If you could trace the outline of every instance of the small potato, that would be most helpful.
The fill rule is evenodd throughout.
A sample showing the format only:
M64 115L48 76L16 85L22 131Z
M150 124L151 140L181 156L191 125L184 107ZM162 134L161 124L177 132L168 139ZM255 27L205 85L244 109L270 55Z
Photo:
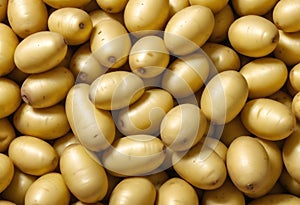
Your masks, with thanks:
M96 10L92 10L89 14L91 18L93 26L93 27L98 23L103 20L108 19L113 19L119 21L123 26L124 24L123 12L117 13L110 13L106 12L101 9L94 9ZM95 1L97 0L93 0Z
M254 199L247 204L249 205L263 205L292 205L299 204L300 202L300 198L294 195L286 193L287 194L268 194L258 199Z
M244 125L247 129L249 131L253 134L261 138L269 140L275 141L287 138L294 130L296 125L296 118L291 109L285 105L277 101L266 98L260 98L248 101L244 107L241 113L241 118Z
M70 130L70 126L65 112L64 106L61 104L57 104L53 106L45 108L34 108L24 102L13 115L13 123L16 129L24 135L30 135L46 140L50 140L55 139L64 135Z
M55 140L53 144L53 147L56 151L59 156L61 156L65 148L72 144L75 144L80 143L73 133L71 132L70 132L65 135Z
M128 204L133 205L152 205L155 203L156 195L156 191L154 185L147 178L141 177L129 177L131 178L127 178L123 179L120 183L119 182L112 192L110 197L109 200L109 204L112 205Z
M90 38L90 46L93 56L104 66L108 68L118 68L122 66L126 63L131 47L131 40L127 31L125 27L121 23L116 20L112 19L105 19L95 25L92 31Z
M176 13L186 7L190 6L189 0L169 0L169 18L173 16Z
M14 165L12 159L10 158L6 155L2 153L0 153L0 193L8 187L11 182L13 178L14 172Z
M186 204L193 205L198 205L199 201L198 196L194 188L189 183L182 179L177 177L173 177L162 184L158 191L158 196L156 200L156 204L159 205L170 205L174 204L181 205L188 205Z
M0 0L0 22L1 22L6 18L7 14L7 8L8 0Z
M91 18L87 12L83 10L76 8L72 8L68 7L70 8L62 8L58 9L51 13L48 19L48 27L50 31L57 32L63 35L64 38L68 45L77 45L85 43L89 38L93 27Z
M255 98L266 97L273 94L283 87L288 77L288 70L284 62L278 59L270 57L264 57L252 60L241 68L240 72L245 78L247 82L249 90L249 98L251 99Z
M0 108L1 106L0 114L0 118L3 118L8 116L14 113L18 108L21 103L22 99L21 101L20 89L19 85L13 81L7 78L1 77L0 78L0 96L2 96L0 99Z
M125 135L142 134L151 134L155 135L159 133L160 125L162 120L165 115L173 106L173 99L170 93L162 89L157 88L153 88L145 91L138 101L128 107L122 109L117 113L116 120L116 124L119 131Z
M28 189L31 185L31 184L39 177L31 175L27 174L24 173L17 168L15 168L14 171L14 175L12 180L10 184L1 194L1 195L4 199L8 200L17 204L24 204L25 199L25 195Z
M36 32L36 33L32 34L21 41L16 48L14 56L14 60L17 67L22 71L26 73L38 73L50 70L61 62L65 57L67 53L67 49L68 47L62 35L56 32L46 31Z
M8 155L13 162L15 166L23 172L27 174L38 176L48 173L52 171L57 167L59 158L55 150L50 144L43 140L35 137L29 136L19 136L12 141L9 147L8 151Z
M7 13L7 15L9 23L13 30L19 37L24 38L34 33L47 30L47 25L48 13L47 8L45 4L42 0L33 0L29 2L25 0L8 0Z
M0 133L0 151L1 153L6 151L7 150L10 143L16 136L15 130L13 126L9 120L8 118L1 118L0 121L1 132Z
M100 8L109 13L117 13L122 12L125 8L125 7L127 4L128 0L96 0L97 4L101 7Z
M42 73L32 74L27 77L23 83L21 87L21 95L24 102L30 105L34 108L43 108L50 107L62 101L66 96L69 90L74 84L74 76L68 68L60 66L47 71Z
M300 183L298 182L293 178L291 176L288 172L284 169L281 174L280 178L279 179L280 184L290 193L299 197L300 195Z
M300 120L300 92L298 92L293 96L292 103L292 110L297 120Z
M232 47L238 52L243 55L251 57L262 57L267 55L274 51L279 41L279 33L277 27L270 21L260 16L254 15L247 15L236 19L230 26L228 32L228 37Z
M294 65L289 72L289 81L291 86L295 91L299 92L300 90L300 63L299 63L295 65Z
M226 161L227 147L225 144L218 139L213 137L205 136L207 137L202 137L199 143L201 143L203 147L204 146L205 146L213 150L224 160L222 161Z
M121 176L139 176L151 173L163 163L165 156L164 146L161 140L155 136L139 134L140 135L129 135L121 138L115 141L112 146L105 150L102 156L101 160L105 168L110 171L112 175Z
M198 5L192 5L194 6L189 6L181 10L171 17L167 24L165 28L164 37L165 44L169 51L174 55L179 56L186 55L195 51L200 47L207 41L213 30L215 22L213 13L210 9L204 6ZM198 20L201 19L201 21Z
M3 76L9 73L13 70L15 66L14 59L14 53L17 46L19 42L18 38L14 32L10 27L3 23L0 23L0 34L1 32L0 41L0 76ZM0 3L0 9L2 8L1 5L1 0ZM0 14L1 16L1 12L0 10Z
M64 151L61 156L59 165L61 173L66 184L68 188L75 197L79 200L86 203L94 203L103 199L107 192L108 186L108 181L106 173L103 167L90 156L82 145L78 144L74 144L67 147Z
M190 4L193 5L200 5L210 8L213 12L214 13L218 13L220 11L228 4L229 0L189 0Z
M40 177L32 183L32 184L28 189L25 196L25 204L50 205L55 204L65 205L69 205L70 199L70 193L67 187L61 174L59 173L51 172L53 173L48 173Z
M70 7L74 7L79 8L84 6L91 2L93 0L75 0L77 1L71 0L43 0L45 3L54 8L59 9L57 8Z
M224 124L229 122L237 116L244 106L248 97L248 87L246 79L237 71L233 70L228 70L220 73L214 76L207 84L205 88L201 97L201 108L208 120L210 120L218 124Z
M143 78L152 78L157 76L161 74L165 70L169 63L170 58L169 53L164 43L164 40L160 37L152 35L146 36L141 38L134 43L130 51L129 56L129 63L131 71L137 75Z
M234 9L234 10L239 16L252 15L257 15L261 16L264 15L270 11L276 5L279 0L258 0L252 1L236 0L232 0L232 5Z
M97 108L107 110L115 110L130 106L132 104L138 100L142 96L144 92L144 84L142 79L137 75L131 72L123 71L115 71L113 72L106 73L100 76L92 83L90 87L89 96L90 100L94 103Z

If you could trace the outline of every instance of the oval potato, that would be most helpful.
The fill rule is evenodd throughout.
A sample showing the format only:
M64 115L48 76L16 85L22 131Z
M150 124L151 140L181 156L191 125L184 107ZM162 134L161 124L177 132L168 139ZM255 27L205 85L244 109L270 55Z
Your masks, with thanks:
M80 143L73 133L71 132L70 132L65 135L57 139L53 142L53 147L56 151L59 156L61 156L65 148L72 144L75 144Z
M295 65L294 65L289 72L288 77L289 77L288 79L292 88L296 91L299 92L300 90L300 63L299 63Z
M123 11L128 2L128 0L96 0L97 4L101 7L100 8L109 13L118 13Z
M84 6L91 2L93 0L75 0L77 1L71 0L43 0L45 3L52 7L56 9L66 7L74 7L79 8Z
M252 15L257 15L261 16L264 15L270 11L276 5L279 0L262 0L252 1L236 0L232 0L232 5L234 9L234 10L239 16Z
M249 202L248 205L262 205L260 204L269 205L292 205L300 203L300 198L294 195L290 194L286 193L288 194L281 193L283 194L268 194L258 199L254 199Z
M0 193L8 187L11 182L13 178L14 172L14 165L12 159L10 158L6 155L2 153L0 153Z
M189 0L169 0L169 18L179 11L186 7L190 6Z
M218 13L220 11L228 4L229 0L220 0L222 1L218 0L189 0L190 4L193 5L201 5L207 7L213 11L213 13Z
M0 151L1 153L6 151L8 149L9 145L14 138L16 137L16 133L14 128L11 122L8 118L1 118L0 121L1 132L0 133Z

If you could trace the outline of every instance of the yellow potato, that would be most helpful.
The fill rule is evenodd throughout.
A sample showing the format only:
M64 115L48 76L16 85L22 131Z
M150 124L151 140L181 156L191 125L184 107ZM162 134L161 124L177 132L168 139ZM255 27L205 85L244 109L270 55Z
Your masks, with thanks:
M174 151L183 151L188 149L198 143L203 136L208 124L206 119L203 113L199 107L193 104L181 104L176 106L169 110L163 119L160 126L160 136L164 144Z
M292 101L292 110L297 120L299 120L300 118L300 92L298 92L293 96Z
M67 147L62 154L60 160L60 170L64 180L68 188L75 197L79 200L86 203L94 203L103 199L107 192L108 186L108 181L106 173L103 167L91 157L86 151L82 145L78 144L74 144Z
M299 63L295 65L294 65L289 72L289 77L288 75L289 79L288 79L289 81L291 86L294 90L299 92L300 90L300 63Z
M128 204L133 205L151 205L155 203L156 195L156 191L154 185L147 179L143 177L129 177L131 178L126 178L124 179L119 183L117 185L112 192L112 193L109 199L109 204L112 205Z
M127 4L128 0L96 0L96 1L100 7L100 8L109 13L117 13L122 12Z
M17 205L15 203L5 200L0 200L0 205Z
M101 160L105 168L110 171L113 175L118 176L138 176L148 174L155 171L163 162L165 158L164 146L161 140L155 136L139 134L140 135L129 135L121 138L115 141L112 146L105 150L102 156Z
M101 9L95 9L89 13L90 16L92 21L93 27L98 23L103 20L108 19L113 19L119 21L123 26L124 24L123 12L115 13L110 13L106 12ZM97 0L93 0L95 1Z
M298 22L300 21L299 8L300 10L300 2L296 0L286 0L282 1L278 1L278 3L274 6L272 14L274 23L278 28L279 29L285 32L296 32L300 31L300 26Z
M143 95L133 104L120 110L117 114L116 119L116 125L120 132L125 135L142 134L151 134L156 135L159 131L161 122L166 113L173 107L173 99L170 93L162 89L158 88L154 88L145 91Z
M251 99L255 98L266 97L273 94L283 87L288 77L288 70L284 62L278 59L270 57L264 57L252 60L241 68L240 72L245 78L247 82L249 90L249 98Z
M0 77L0 96L2 96L0 99L0 108L1 106L0 114L0 118L3 118L8 116L14 113L18 108L21 102L20 88L18 84L8 78Z
M158 191L158 196L156 200L156 204L159 205L170 205L174 204L183 205L187 204L192 205L198 205L199 201L198 196L194 188L189 183L182 179L177 177L173 177L168 180L162 184Z
M40 108L36 109L29 105L25 103L23 103L14 114L13 119L13 123L16 129L24 135L31 135L42 139L47 140L55 139L64 135L70 130L70 126L65 112L64 106L61 104L57 104L53 106L45 108Z
M162 75L161 83L161 87L169 92L177 99L186 97L192 95L201 89L208 77L210 68L210 63L204 53L197 52L192 54L176 59L170 64L168 68Z
M299 204L300 202L300 198L294 195L287 193L283 193L281 194L268 194L258 199L255 199L249 202L248 205L263 205L261 204L268 205L292 205Z
M13 178L14 172L14 165L12 159L10 158L6 155L2 153L0 153L0 193L8 187L11 182Z
M292 97L287 93L282 90L280 90L276 92L268 97L269 98L273 100L275 100L285 105L290 108L292 108Z
M40 176L50 172L54 171L58 164L59 157L54 149L50 144L43 140L35 137L29 136L19 136L12 141L9 147L8 151L8 155L13 162L15 166L23 172L31 175Z
M93 0L75 0L77 1L71 0L43 0L45 3L54 8L59 9L57 8L70 7L74 7L78 8L86 5L92 1Z
M87 12L83 10L76 8L72 8L68 7L70 8L62 8L58 9L51 13L48 19L48 27L50 31L57 32L63 35L64 38L68 45L78 45L84 43L88 41L93 27L91 18Z
M210 8L213 12L214 13L218 13L220 11L228 4L229 0L189 0L190 4L193 5L200 5Z
M218 139L213 137L210 137L206 136L201 138L200 143L203 145L201 146L205 146L213 150L225 161L226 161L227 147L225 144Z
M115 125L111 113L108 111L96 108L89 98L90 85L81 83L73 86L69 92L66 98L65 106L67 118L73 132L76 137L80 142L83 146L90 150L95 151L100 151L105 149L110 146L113 141L115 137Z
M156 30L160 30L163 29L168 19L169 11L169 0L153 0L149 1L145 0L129 0L124 10L124 21L125 25L129 32L132 32L137 35L143 35L151 33L156 32Z
M61 174L59 173L51 172L53 173L48 173L40 177L32 183L30 187L28 189L25 196L25 204L40 204L47 205L56 204L65 205L69 205L70 199L70 193L67 187Z
M269 140L275 141L287 138L294 130L296 125L296 117L292 112L290 108L283 104L274 100L266 98L257 98L259 99L254 99L247 102L243 109L241 113L241 118L244 125L247 129L249 131L253 134L261 138Z
M23 172L16 168L14 170L14 175L12 180L10 184L1 194L1 195L4 199L8 200L17 204L24 204L25 196L26 193L31 184L39 177L31 175L23 173Z
M293 178L291 176L288 172L284 169L281 174L281 175L279 179L280 184L290 193L299 197L300 195L300 183L298 182Z
M14 56L14 60L17 67L22 71L26 73L38 73L46 71L51 69L60 63L65 57L67 53L67 49L68 47L62 35L56 32L46 31L41 31L30 35L21 41L16 48Z
M228 70L220 73L214 76L207 84L203 92L201 99L201 108L208 120L210 120L218 124L222 124L227 123L234 119L239 113L245 105L248 95L248 87L246 79L237 71L233 70Z
M207 41L213 30L215 22L213 13L210 9L204 6L198 5L192 5L194 6L189 6L181 10L171 17L171 19L167 23L165 28L164 37L165 44L169 51L174 55L185 55L193 52L203 45ZM201 19L201 21L198 20Z
M10 0L8 1L7 10L7 15L9 23L13 30L19 37L24 38L34 33L47 30L47 25L48 13L47 8L45 4L42 0L33 0L29 2L25 0Z
M50 107L62 101L66 96L69 90L74 84L74 77L72 73L67 67L60 66L47 71L42 73L32 74L28 76L22 84L21 89L21 94L23 101L30 105L34 108L43 108Z
M116 20L112 19L105 19L95 25L92 31L90 38L90 46L93 56L103 65L108 68L118 68L122 66L126 63L131 47L131 40L127 31L125 27L121 23Z
M90 99L95 105L98 108L106 110L114 110L123 108L129 106L138 100L143 95L144 91L144 84L142 79L137 75L131 72L123 71L116 71L112 72L106 73L100 76L91 84L89 94Z
M0 22L1 22L6 18L7 14L7 8L8 0L0 0Z
M232 47L238 52L243 55L251 57L260 57L265 56L269 54L274 51L279 41L279 33L277 28L272 22L268 20L263 17L255 15L247 15L236 19L230 26L228 32L228 37Z
M9 120L8 118L1 118L0 121L1 132L0 133L0 152L5 152L7 149L10 143L16 136L16 134L13 126Z
M10 27L3 23L0 23L0 30L1 34L0 39L0 76L3 76L9 73L13 70L15 66L14 59L14 53L17 46L19 42L18 38L14 32ZM0 9L2 8L0 5ZM0 10L0 14L1 16L1 12ZM0 4L1 6L1 1Z
M65 148L72 144L75 144L80 143L73 133L71 132L70 132L65 135L57 139L53 142L53 147L56 151L59 156L61 156Z
M189 0L169 0L169 18L179 11L186 7L190 6Z
M272 10L272 8L276 5L279 0L259 0L251 1L237 0L233 0L231 1L235 12L240 16L251 15L257 15L261 16L266 14L267 13Z
M152 78L161 74L165 70L169 63L170 56L168 51L164 43L164 40L160 37L152 35L146 36L141 38L134 43L130 51L129 56L129 65L132 72L139 76L143 78Z

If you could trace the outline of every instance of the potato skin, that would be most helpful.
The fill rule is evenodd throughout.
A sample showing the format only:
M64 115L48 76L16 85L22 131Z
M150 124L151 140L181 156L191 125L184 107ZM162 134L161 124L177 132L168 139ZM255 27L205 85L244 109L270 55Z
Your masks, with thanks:
M0 173L0 193L8 187L12 180L14 173L14 165L12 160L6 155L2 153L0 153Z

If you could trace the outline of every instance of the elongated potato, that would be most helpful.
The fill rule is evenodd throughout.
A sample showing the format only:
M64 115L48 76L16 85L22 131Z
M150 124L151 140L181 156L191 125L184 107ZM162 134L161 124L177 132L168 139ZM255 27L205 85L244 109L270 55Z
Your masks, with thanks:
M7 14L7 8L8 0L0 0L0 6L1 4L0 9L0 22L1 22L6 18Z
M137 176L149 174L157 168L162 164L165 158L164 145L160 139L150 135L141 135L130 135L121 138L115 141L112 146L105 150L102 156L101 160L105 168L110 171L113 175L120 176Z
M47 25L48 13L47 8L45 4L42 0L33 0L29 2L25 0L8 0L7 13L9 23L16 34L22 38L25 38L30 35L37 32L47 30Z
M251 1L236 0L232 0L232 5L234 9L234 10L239 16L252 15L257 15L261 16L264 15L271 10L277 4L278 0L265 0Z
M20 42L16 48L14 56L14 60L17 67L22 71L26 73L38 73L46 71L51 69L57 65L63 60L67 53L67 49L68 47L62 35L56 32L46 31L42 31L32 34Z
M210 9L204 6L198 5L192 5L194 6L189 6L181 10L171 17L167 24L165 28L164 37L165 44L171 53L175 55L185 55L191 53L196 50L200 47L207 41L213 30L215 22L213 13ZM199 19L203 19L200 22Z
M14 59L14 53L17 46L19 42L18 38L12 29L8 26L6 24L0 23L0 30L1 34L0 39L0 76L3 76L9 73L13 70L15 66ZM0 5L0 9L2 8ZM1 12L0 10L0 14L1 16ZM1 1L0 4L1 6Z
M79 8L84 6L91 2L91 0L75 0L77 1L71 0L43 0L45 3L54 8L59 9L57 8L70 7L74 7Z
M143 94L145 90L143 80L137 75L133 73L125 71L115 71L113 72L106 73L100 76L91 84L89 94L90 99L95 105L98 108L106 110L115 110L130 106L132 104L138 100Z
M119 183L117 185L112 192L112 193L109 199L109 204L112 205L126 204L135 205L151 205L155 203L156 195L156 191L154 185L147 178L141 177L129 177L131 178L126 178L124 179Z
M57 32L63 35L64 38L68 45L78 45L86 42L89 38L93 27L91 18L87 12L81 9L77 8L73 8L67 7L69 8L62 8L58 9L51 13L48 19L48 27L50 31Z
M299 204L300 202L300 198L294 195L286 193L287 194L268 194L258 199L255 199L249 202L248 205L262 205L260 204L269 205L290 205Z
M16 129L24 135L31 135L42 139L47 140L55 139L64 135L70 130L70 126L68 121L64 107L62 104L57 104L53 106L45 108L40 108L36 109L29 105L24 102L13 115L13 123Z
M112 116L108 111L96 108L93 103L89 100L89 96L90 85L81 83L73 86L69 92L67 96L65 105L66 113L69 123L73 132L76 137L81 143L86 148L93 151L100 151L105 149L110 146L113 141L115 137L115 125Z
M228 1L229 0L220 0L222 1L218 0L189 0L190 4L193 5L200 5L210 8L213 12L214 13L218 13L220 11L227 5Z
M6 155L2 153L0 153L0 193L8 187L11 182L13 178L14 172L14 165L12 159L10 158Z
M117 13L122 12L125 8L125 7L127 4L128 0L96 0L97 4L101 7L100 8L109 13Z
M57 167L58 163L58 156L54 149L50 144L43 140L35 137L29 136L19 136L12 141L9 147L8 151L8 155L11 159L16 167L23 172L27 174L38 176L48 173L52 171Z
M16 137L16 134L14 128L12 124L9 120L8 118L1 118L0 121L1 132L0 133L0 152L3 152L7 150L11 141Z
M74 77L69 69L61 66L60 66L47 71L42 73L32 74L26 78L21 87L21 94L23 101L30 105L34 108L44 108L52 106L58 103L63 100L66 96L69 90L74 84Z
M129 53L131 48L131 40L127 31L125 27L121 23L116 20L112 19L105 19L94 26L90 38L90 47L94 57L103 65L108 68L118 68L125 64L128 58Z
M66 184L68 188L75 197L79 200L86 203L94 203L103 199L107 192L108 186L108 181L106 173L103 167L92 158L90 156L86 151L82 145L78 144L74 144L67 147L62 154L60 161L60 167L61 173Z
M25 204L40 204L49 205L54 204L69 205L70 199L70 193L67 187L61 174L59 173L51 172L53 173L48 173L40 177L32 183L30 187L28 189L25 196Z

